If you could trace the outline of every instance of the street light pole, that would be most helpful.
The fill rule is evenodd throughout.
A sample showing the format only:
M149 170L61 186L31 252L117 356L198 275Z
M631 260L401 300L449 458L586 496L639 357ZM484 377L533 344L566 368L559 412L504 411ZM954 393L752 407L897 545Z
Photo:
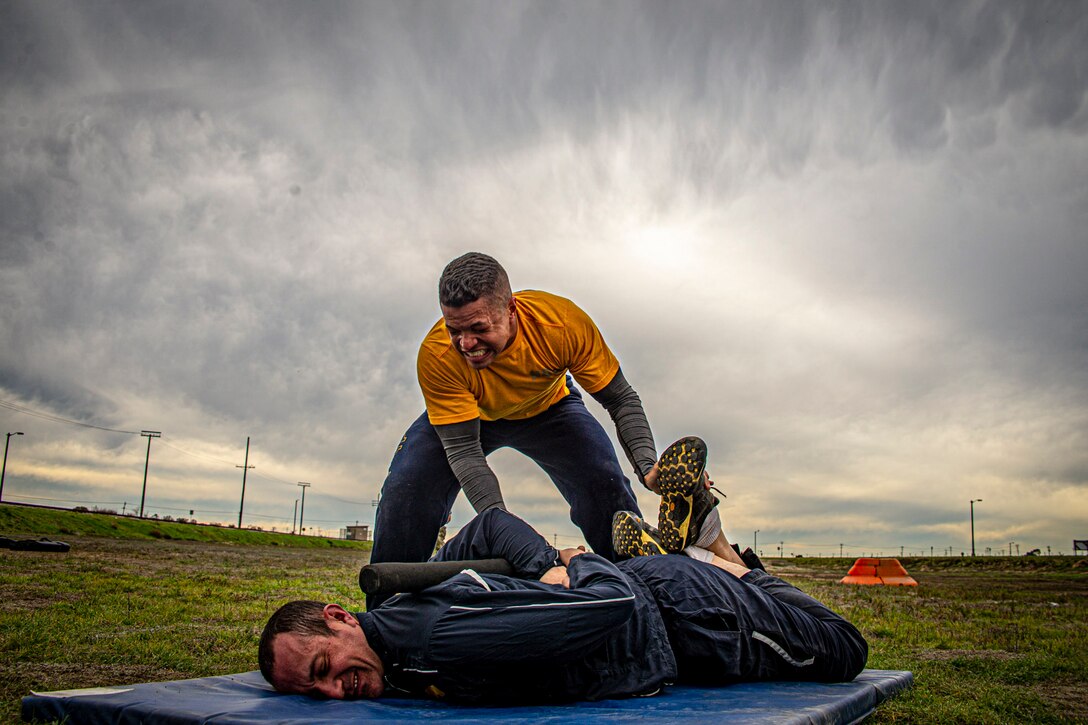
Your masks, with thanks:
M973 504L976 502L981 502L983 499L974 499L970 501L971 521L971 543L972 557L976 557L975 544L975 536L974 523Z
M0 468L0 501L2 501L2 497L4 478L6 474L6 463L8 455L8 448L10 444L10 438L14 435L23 436L24 432L9 432L5 435L7 436L6 441L2 468Z
M299 518L299 533L303 535L304 529L303 523L305 500L305 496L306 488L312 485L310 482L298 482L297 485L302 488L301 508Z
M144 505L146 493L146 488L151 442L152 438L161 437L161 432L155 431L143 430L140 435L148 438L148 442L147 453L145 461L145 468L141 498L140 512L139 517L144 518Z

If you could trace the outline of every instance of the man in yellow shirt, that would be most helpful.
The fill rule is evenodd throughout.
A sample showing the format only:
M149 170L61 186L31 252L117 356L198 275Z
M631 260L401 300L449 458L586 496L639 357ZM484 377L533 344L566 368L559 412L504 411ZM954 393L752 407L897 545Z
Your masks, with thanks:
M595 552L612 560L611 519L618 510L639 511L631 486L623 473L606 432L585 407L580 391L571 385L571 378L606 408L616 426L618 437L638 479L654 491L657 471L655 443L639 397L624 378L618 362L589 316L568 299L540 291L512 292L505 270L491 256L470 252L448 263L439 281L439 298L442 317L426 335L417 357L417 374L427 409L408 429L395 453L379 501L371 562L423 561L431 554L439 527L447 519L458 492L462 489L478 514L492 508L506 508L496 476L486 462L486 455L502 446L516 449L534 460L547 473L570 506L570 516Z

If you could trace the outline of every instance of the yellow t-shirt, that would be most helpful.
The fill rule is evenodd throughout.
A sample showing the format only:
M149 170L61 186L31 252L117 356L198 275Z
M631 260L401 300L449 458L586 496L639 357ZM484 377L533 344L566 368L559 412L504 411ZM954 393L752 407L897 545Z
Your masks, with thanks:
M586 392L595 393L607 385L619 370L619 364L590 317L570 300L544 292L530 290L514 293L518 329L514 341L483 370L472 369L454 347L442 319L434 325L421 344L417 359L417 377L423 393L430 422L436 425L452 424L479 418L485 421L526 418L539 414L570 393L565 377L568 370Z

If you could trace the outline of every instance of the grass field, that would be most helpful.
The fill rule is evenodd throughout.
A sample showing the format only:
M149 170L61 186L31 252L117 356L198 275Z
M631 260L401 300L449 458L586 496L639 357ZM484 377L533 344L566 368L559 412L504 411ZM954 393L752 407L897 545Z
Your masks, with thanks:
M73 545L67 554L0 551L0 722L19 722L19 699L30 692L223 674L256 669L256 641L267 613L289 598L327 599L362 608L356 574L369 555L364 545L320 539L0 505L0 536L58 538ZM847 587L836 583L853 561L844 559L768 560L768 569L824 601L856 623L871 643L870 668L913 670L916 688L881 707L869 722L966 723L1088 722L1088 569L1071 557L901 559L920 587Z

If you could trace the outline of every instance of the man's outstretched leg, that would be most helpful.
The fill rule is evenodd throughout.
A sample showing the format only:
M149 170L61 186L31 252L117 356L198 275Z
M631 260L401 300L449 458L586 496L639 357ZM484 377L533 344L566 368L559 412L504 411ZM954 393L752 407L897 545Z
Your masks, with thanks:
M622 557L651 556L669 554L661 540L661 532L648 524L633 512L620 511L613 517L613 549ZM710 544L705 548L692 544L680 552L688 556L714 565L740 577L750 569L747 562L743 559L734 546L730 544L721 527L717 524L715 534L709 537ZM716 512L712 522L709 517L704 523L706 527L719 521ZM739 566L741 570L733 569Z
M621 556L640 557L631 563L652 590L664 617L684 676L710 682L770 679L841 681L852 680L865 665L868 644L854 626L819 602L785 582L766 574L754 552L739 553L726 537L714 502L696 513L690 502L710 487L705 470L705 448L698 439L682 439L662 455L663 464L672 455L672 478L658 481L663 495L658 530L631 512L618 512L613 520L614 547ZM671 559L668 565L657 565L658 555L670 553L677 540L687 543L681 553L715 566L707 569L691 561ZM669 528L683 536L670 538L663 530ZM665 502L669 491L680 506ZM708 607L717 608L720 613L710 617Z
M701 438L690 436L681 439L666 448L658 461L656 483L661 495L657 528L652 527L631 511L619 511L613 518L613 546L620 555L625 557L683 552L709 562L709 556L697 552L710 552L720 559L742 565L743 561L724 536L716 507L720 501L709 492L712 484L706 469L707 447Z
M676 553L701 540L699 534L707 517L714 513L718 501L709 491L709 478L706 472L707 447L699 437L690 436L679 440L666 448L658 462L656 483L661 496L659 509L658 526L662 543L669 552Z
M710 562L708 552L724 561L752 568L764 569L763 564L751 549L741 554L739 547L730 544L721 528L721 520L718 514L718 499L710 491L714 485L706 469L707 448L702 439L690 435L667 447L657 463L657 486L662 497L657 516L657 530L651 529L664 550L670 553L684 553ZM629 540L634 532L630 523L622 523L620 536ZM645 547L649 535L644 530L641 536L636 536ZM617 522L614 518L613 531L615 537ZM653 545L645 553L663 553L652 551Z

